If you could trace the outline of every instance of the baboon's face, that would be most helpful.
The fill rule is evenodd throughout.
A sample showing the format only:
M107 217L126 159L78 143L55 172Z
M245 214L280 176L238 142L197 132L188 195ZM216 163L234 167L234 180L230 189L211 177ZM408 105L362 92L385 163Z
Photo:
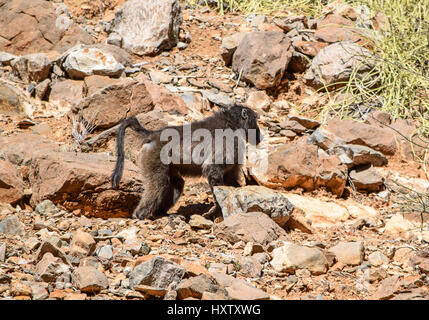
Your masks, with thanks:
M262 140L263 138L257 123L259 116L256 112L249 108L248 107L240 106L238 111L239 115L237 115L239 118L240 127L246 130L247 142L254 145L258 145Z

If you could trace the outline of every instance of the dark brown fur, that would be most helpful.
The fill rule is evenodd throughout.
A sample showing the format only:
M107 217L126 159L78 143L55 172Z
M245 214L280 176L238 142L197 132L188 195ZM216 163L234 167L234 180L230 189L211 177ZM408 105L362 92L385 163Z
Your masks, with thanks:
M166 213L176 202L182 193L184 186L183 176L203 176L207 178L212 191L214 186L225 185L239 187L238 181L241 167L237 159L245 155L238 154L237 148L234 149L234 162L230 164L200 164L192 162L188 164L183 163L183 154L179 163L163 164L160 156L161 150L168 142L160 139L163 130L153 131L146 130L141 126L136 118L132 117L124 120L118 130L117 143L118 158L115 169L112 175L112 187L118 188L122 176L124 161L124 140L125 130L129 125L136 131L140 133L144 140L144 144L140 152L138 160L145 183L145 188L140 201L132 216L139 219L160 217ZM235 106L228 109L223 109L219 112L201 121L191 123L191 132L201 128L209 130L214 138L215 129L243 129L247 133L249 129L256 129L256 145L261 141L261 135L257 123L257 114L249 108L241 106ZM182 142L184 126L166 127L179 131ZM194 141L191 146L192 150L199 143ZM215 143L213 138L211 143L214 148Z

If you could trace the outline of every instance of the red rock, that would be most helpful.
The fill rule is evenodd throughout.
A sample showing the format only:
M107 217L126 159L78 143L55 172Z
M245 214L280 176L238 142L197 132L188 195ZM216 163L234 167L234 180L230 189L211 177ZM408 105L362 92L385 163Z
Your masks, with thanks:
M278 32L253 32L245 35L234 54L232 62L232 69L238 75L240 74L242 80L252 84L259 89L265 89L275 87L279 85L285 71L292 56L293 50L289 39L284 33Z
M168 90L159 85L154 84L149 81L144 81L147 90L155 106L160 108L164 111L169 113L186 115L188 113L188 109L185 103L179 95L172 93Z
M302 53L312 57L316 56L320 51L321 50L327 46L328 46L328 44L323 42L305 41L301 40L297 40L293 42L294 49Z
M24 0L12 0L3 2L2 10L0 12L0 37L6 41L0 41L0 50L22 55L39 52L45 52L51 50L57 50L64 51L77 43L94 43L93 38L84 31L76 24L70 23L70 27L66 30L57 24L58 15L55 8L50 1L40 0L34 0L30 1Z
M177 294L179 299L185 299L190 297L194 298L201 299L204 292L208 292L215 293L219 288L218 284L213 278L203 274L203 275L198 276L183 280L176 288Z
M347 178L347 169L335 155L331 156L319 152L318 147L308 142L306 136L289 144L281 146L269 152L268 159L270 165L264 172L255 167L250 167L250 173L255 180L261 185L271 188L281 188L291 189L299 187L307 191L311 191L323 186L336 195L341 196L345 186Z
M127 117L134 116L140 113L151 111L154 105L150 95L144 83L140 83L129 78L125 78L116 83L104 88L90 96L79 101L73 110L73 113L81 114L83 118L96 126L96 128L109 128L115 125Z
M79 230L74 234L70 247L70 255L75 256L81 258L91 255L95 252L96 247L96 243L92 236L89 234L81 230Z
M10 294L13 296L26 296L31 297L32 291L30 286L26 284L21 281L17 280L12 280L10 284Z
M322 41L326 42L331 43L342 41L348 41L357 42L363 40L357 29L353 28L355 23L339 15L331 14L327 16L317 24L317 29L315 34L315 38Z
M75 269L72 275L72 282L73 286L80 290L81 292L90 293L98 293L100 290L105 289L110 285L106 276L106 275L93 267L79 267Z
M25 187L24 183L19 175L18 176L17 168L7 161L0 159L0 203L5 203L14 204L18 202L24 198L24 191Z
M342 139L346 144L357 144L366 146L381 152L386 155L393 155L396 151L396 143L395 138L390 129L367 124L351 120L345 120L331 119L322 127Z

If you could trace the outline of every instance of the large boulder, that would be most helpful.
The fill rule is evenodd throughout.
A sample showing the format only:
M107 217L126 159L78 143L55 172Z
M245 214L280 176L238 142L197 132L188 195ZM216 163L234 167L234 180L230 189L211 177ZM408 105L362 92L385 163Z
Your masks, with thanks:
M314 58L310 67L304 76L305 79L309 84L318 89L327 85L328 89L340 87L344 85L344 82L348 81L353 73L361 74L370 71L374 64L374 60L370 51L354 43L345 41L332 44L322 49Z
M13 136L0 138L0 149L3 156L16 166L26 166L26 176L33 192L29 203L34 207L44 200L50 200L56 204L61 204L69 210L81 209L81 213L93 216L105 217L112 216L128 217L139 201L143 187L143 183L140 177L140 170L129 161L125 161L125 171L119 189L112 190L110 179L117 158L105 154L81 153L61 151L61 147L56 143L35 134L18 134Z
M139 176L139 169L130 162L126 160L124 174L119 189L112 190L110 179L116 159L103 154L64 152L52 152L45 154L37 154L33 157L29 171L29 179L33 192L30 202L31 206L36 206L39 202L48 199L55 203L59 203L69 210L80 209L83 214L100 217L128 217L136 206L143 190L143 183Z
M122 37L122 47L132 53L139 55L150 55L159 53L160 51L169 49L173 47L177 44L179 36L179 28L182 21L182 14L180 4L178 0L155 0L151 1L131 0L125 3L116 13L110 30Z
M368 147L387 155L393 155L396 151L396 145L395 136L390 129L351 120L346 120L332 119L320 128L321 129L320 133L325 136L331 134L342 140L346 144L360 145ZM373 164L381 164L381 165L387 162L380 157L373 154L371 157L373 162L376 156L380 160ZM368 149L359 151L363 154L364 152L368 154ZM353 152L358 153L356 148ZM360 164L365 164L361 162Z
M253 32L245 35L238 46L233 56L232 63L232 69L238 75L240 75L242 80L252 84L259 89L265 89L275 87L279 85L285 71L292 57L293 51L289 37L281 32Z
M0 0L0 51L5 51L16 54L23 55L40 52L46 52L50 50L64 51L78 43L82 43L89 44L94 42L94 39L71 20L57 12L51 1L41 0Z
M255 211L264 212L273 219L276 223L282 227L284 227L294 207L284 195L279 192L272 190L262 186L247 186L238 188L222 186L214 187L213 193L222 210L223 217L226 218L231 215Z
M41 155L61 150L59 144L36 134L18 133L20 134L15 134L8 137L0 137L0 156L5 159L8 159L12 164L20 166L29 166L36 155L43 154Z
M138 82L132 79L121 79L118 83L110 85L79 101L76 105L73 111L82 115L83 119L95 125L96 128L109 128L115 125L127 117L134 116L138 114L147 112L152 110L154 106L150 95L144 83Z

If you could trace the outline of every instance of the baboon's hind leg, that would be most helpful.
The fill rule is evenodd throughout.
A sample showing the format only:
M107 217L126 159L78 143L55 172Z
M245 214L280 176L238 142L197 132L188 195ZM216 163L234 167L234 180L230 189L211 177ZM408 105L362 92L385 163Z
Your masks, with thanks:
M157 218L166 215L167 211L176 203L183 191L184 185L184 180L178 175L172 175L168 167L159 167L156 173L147 179L148 183L143 193L140 201L133 214L134 218L142 219L149 218Z

